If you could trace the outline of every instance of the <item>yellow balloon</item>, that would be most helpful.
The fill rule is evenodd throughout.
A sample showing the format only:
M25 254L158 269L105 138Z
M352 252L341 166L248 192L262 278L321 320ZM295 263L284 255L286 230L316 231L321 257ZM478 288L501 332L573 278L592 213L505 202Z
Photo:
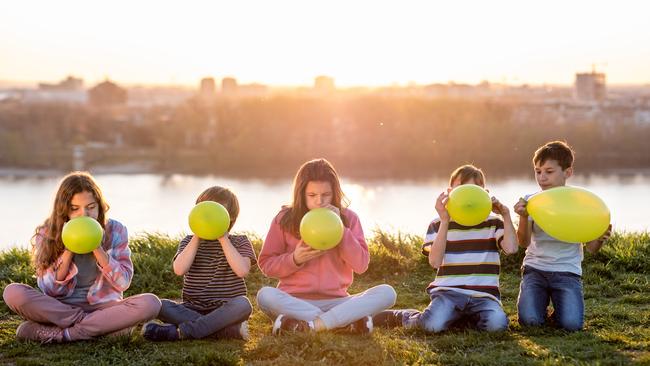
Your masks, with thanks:
M553 188L537 193L529 198L526 207L529 214L540 228L549 235L561 241L572 243L585 243L596 239L603 235L610 224L610 212L607 206L597 195L583 188L565 186Z
M95 249L100 246L103 238L103 230L100 224L95 219L85 216L72 219L64 224L61 235L64 246L73 253L80 254L84 254L92 252Z
M222 205L213 201L203 201L196 205L191 211L189 215L189 225L192 232L200 238L208 240L215 240L221 237L229 229L230 223L230 217L226 208Z
M455 188L450 192L447 204L447 209L452 220L463 226L474 226L486 220L492 209L492 203L488 192L478 185L468 184L463 184Z
M341 218L331 210L327 208L317 208L310 211L303 216L300 225L300 234L303 241L314 249L325 250L332 248L338 245L343 236L344 228Z

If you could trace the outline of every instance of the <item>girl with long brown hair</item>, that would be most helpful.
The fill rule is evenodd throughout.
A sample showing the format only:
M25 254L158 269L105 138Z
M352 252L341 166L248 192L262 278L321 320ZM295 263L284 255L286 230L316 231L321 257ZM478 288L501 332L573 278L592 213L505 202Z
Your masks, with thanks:
M38 226L32 240L32 261L36 270L38 286L42 293L25 284L11 283L4 289L3 298L8 307L26 319L16 330L17 339L39 341L43 343L82 340L116 332L126 332L138 323L155 317L160 309L160 301L154 294L142 294L123 299L123 293L130 285L133 273L133 265L131 261L127 228L117 221L106 217L109 208L98 185L90 174L83 172L73 172L63 178L58 188L51 213L42 225ZM65 247L62 240L62 232L64 224L75 217L87 216L97 220L104 230L102 243L88 254L75 254Z
M325 159L316 159L302 164L294 179L293 202L283 208L273 220L259 256L259 267L266 276L279 279L278 288L264 287L258 291L257 300L260 309L274 321L273 334L289 331L317 331L341 328L357 333L367 334L372 331L372 315L392 306L397 298L394 289L386 284L376 286L356 295L349 295L348 289L353 280L353 273L361 274L368 268L369 255L362 228L358 216L347 207L347 201L342 191L338 175L333 166ZM341 217L344 224L343 238L336 247L326 250L313 249L302 241L299 231L300 222L308 211L316 208L328 208Z

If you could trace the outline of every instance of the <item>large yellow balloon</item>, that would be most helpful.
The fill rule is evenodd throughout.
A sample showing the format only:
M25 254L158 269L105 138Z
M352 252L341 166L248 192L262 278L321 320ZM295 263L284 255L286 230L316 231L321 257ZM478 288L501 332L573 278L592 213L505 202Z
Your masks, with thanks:
M101 245L103 237L103 230L100 224L95 219L85 216L72 219L64 224L62 231L62 240L65 247L72 252L78 254L85 254L91 252Z
M556 187L537 193L529 198L526 207L529 214L540 228L549 235L561 241L572 243L583 243L598 239L607 229L610 222L610 212L605 203L593 193L585 189L576 187Z
M221 237L229 229L230 223L230 217L226 208L222 205L213 201L203 201L196 205L191 211L189 215L189 225L192 232L200 238L208 240L215 240Z
M463 184L455 188L450 192L447 204L447 209L452 220L464 226L474 226L486 220L492 209L492 204L488 192L478 185L468 184Z
M325 250L332 248L338 245L343 236L344 228L341 218L331 210L327 208L317 208L310 211L303 216L300 225L300 234L303 241L314 249Z

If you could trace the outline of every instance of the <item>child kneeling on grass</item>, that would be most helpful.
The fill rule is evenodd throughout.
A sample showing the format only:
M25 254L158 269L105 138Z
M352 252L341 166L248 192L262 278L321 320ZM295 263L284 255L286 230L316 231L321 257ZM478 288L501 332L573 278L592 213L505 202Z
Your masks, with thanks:
M520 245L527 250L522 266L522 278L517 306L519 324L525 326L539 326L546 322L548 304L552 302L554 310L550 317L560 328L571 331L581 330L584 323L584 303L582 277L583 244L563 242L548 235L530 218L526 207L527 201L522 198L513 208L520 217L517 233ZM574 156L573 151L565 142L553 141L542 146L534 153L533 162L536 180L542 191L566 185L566 180L572 176ZM587 250L594 255L611 235L611 225L599 239L586 243Z
M243 278L248 274L252 265L256 263L256 257L249 239L244 235L231 235L227 232L217 240L205 240L191 234L181 241L173 261L174 273L185 276L182 291L182 304L164 298L158 319L168 324L161 325L155 322L148 322L142 329L144 338L154 341L169 341L183 339L197 339L211 336L221 339L225 338L248 339L247 321L252 311L252 306L246 296L247 288ZM214 186L201 193L196 202L213 201L221 204L227 209L231 220L228 232L232 229L239 213L239 203L234 193L226 188Z
M375 325L387 327L402 326L408 328L420 328L428 332L436 333L446 330L458 321L465 323L474 323L479 330L502 331L508 328L508 319L500 302L499 279L500 268L499 247L507 254L517 253L517 243L514 228L508 208L492 196L492 211L502 216L490 215L485 221L473 226L464 226L452 220L445 206L451 190L463 184L473 184L484 187L485 178L481 170L471 165L464 165L452 172L449 189L439 195L435 207L439 217L433 220L428 228L423 247L423 254L428 255L430 265L437 270L436 278L426 289L432 302L421 312L413 309L403 310L387 310L376 315L373 320Z

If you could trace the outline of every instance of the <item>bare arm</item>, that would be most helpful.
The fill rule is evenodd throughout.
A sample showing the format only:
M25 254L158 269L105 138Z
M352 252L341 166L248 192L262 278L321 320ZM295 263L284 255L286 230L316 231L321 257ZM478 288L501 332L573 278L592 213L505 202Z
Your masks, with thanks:
M439 215L440 219L440 225L433 243L430 248L428 259L431 266L436 269L440 267L444 258L444 254L446 249L448 226L449 228L450 217L445 205L448 199L448 193L442 192L437 199L435 208Z
M506 206L502 204L499 200L492 196L493 212L501 215L503 219L504 227L504 236L501 242L501 247L506 254L513 254L517 252L518 248L518 242L514 227L509 210Z
M69 271L70 265L75 254L67 249L65 249L61 257L62 261L58 268L56 272L56 280L59 281L63 281L67 276Z
M229 238L227 231L219 240L223 250L228 263L236 275L241 278L245 277L249 272L251 266L251 262L250 258L242 256L239 252L233 245Z
M181 276L185 274L190 268L193 262L199 247L199 236L194 235L186 246L180 254L175 258L173 263L173 267L175 274Z
M588 252L592 254L594 254L598 252L606 241L608 240L611 235L612 224L611 226L611 223L608 227L608 228L604 234L599 238L595 240L586 243L586 247Z
M519 246L523 248L527 248L530 244L532 228L532 224L528 220L528 214L526 208L526 201L521 197L514 207L514 211L519 215L519 224L516 232Z

